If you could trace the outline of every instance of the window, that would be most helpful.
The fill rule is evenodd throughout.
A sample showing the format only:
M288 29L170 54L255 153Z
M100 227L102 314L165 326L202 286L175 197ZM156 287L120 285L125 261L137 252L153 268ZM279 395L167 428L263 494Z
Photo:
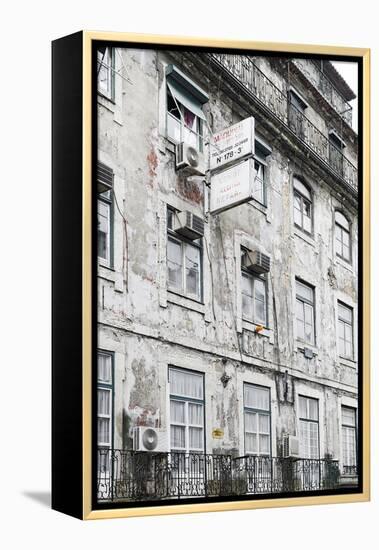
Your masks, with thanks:
M244 319L265 326L267 325L267 310L266 287L266 279L262 278L262 276L256 275L242 269L241 274L242 279L241 283L242 305L242 315ZM241 250L241 258L247 252Z
M97 60L98 82L98 91L103 95L112 100L114 99L114 49L109 47L99 47L97 51Z
M172 367L169 371L170 397L170 442L171 450L176 452L193 453L204 453L204 375Z
M113 375L112 370L112 354L100 351L98 351L97 358L97 439L99 454L99 463L98 465L99 471L105 473L109 471L110 457L109 452L113 444L112 437L112 403L113 399L112 392Z
M112 243L113 221L113 210L112 189L104 186L102 174L105 171L100 169L100 167L107 170L111 177L109 180L113 185L113 171L101 163L99 163L98 172L98 188L102 188L102 192L98 193L98 205L97 218L98 228L97 235L98 257L102 266L111 267L113 259L112 254Z
M167 137L177 143L184 142L202 151L203 151L205 116L202 109L202 105L209 100L206 93L188 78L177 68L172 65L168 65L166 72L167 92Z
M265 171L263 163L259 162L260 161L254 160L254 165L256 173L254 183L253 194L253 198L262 204L266 206L266 198L265 181L264 177L265 175Z
M353 358L353 309L338 301L338 346L339 356L351 359Z
M335 213L335 237L336 255L340 257L350 263L351 257L351 247L350 226L349 222L345 216L341 212L337 211Z
M344 157L343 152L345 145L339 136L332 130L329 134L329 158L330 164L333 169L340 174L343 174L343 159Z
M301 97L298 93L293 90L290 90L289 95L289 125L291 129L300 139L304 139L306 124L306 119L304 115L307 105L305 101Z
M173 232L175 211L168 208L168 217L167 221L168 229L167 252L167 271L168 289L174 292L177 292L189 298L199 301L202 299L202 241L198 242L190 241L179 235Z
M308 187L304 185L301 181L294 177L294 221L295 225L307 233L311 234L313 229L312 224L313 213L312 210L312 196L310 191Z
M244 384L244 413L245 435L245 454L271 456L271 423L270 400L270 389L265 387L248 384Z
M356 444L356 411L354 408L342 406L341 410L342 420L342 451L343 473L348 474L355 474L356 472L357 461Z
M296 335L297 339L309 344L315 344L315 330L314 299L314 288L296 279Z
M301 458L315 459L319 459L319 407L317 399L301 396L299 396L299 413L300 435L300 448Z

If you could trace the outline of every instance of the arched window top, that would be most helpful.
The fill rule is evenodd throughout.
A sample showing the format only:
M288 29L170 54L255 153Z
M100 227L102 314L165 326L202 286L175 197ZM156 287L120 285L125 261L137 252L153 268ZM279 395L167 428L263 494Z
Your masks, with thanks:
M335 223L339 225L349 232L350 230L350 224L348 220L340 211L336 211L335 214Z
M311 192L309 187L307 186L301 181L298 178L294 177L293 181L294 189L304 197L310 201L312 201L312 197Z

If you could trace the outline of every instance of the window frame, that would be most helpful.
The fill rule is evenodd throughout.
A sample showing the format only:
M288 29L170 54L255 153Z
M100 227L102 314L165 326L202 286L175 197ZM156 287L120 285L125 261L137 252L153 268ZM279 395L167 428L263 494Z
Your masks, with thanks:
M114 424L114 352L107 351L102 349L97 349L97 371L96 378L97 382L96 391L96 427L97 432L96 442L98 450L107 449L110 453L114 448L114 430L113 432ZM109 427L109 432L110 436L108 444L104 442L99 442L99 437L98 418L108 418L108 415L99 415L97 398L99 390L110 392L110 404ZM108 382L99 379L98 365L99 361L99 356L106 356L110 362L110 381ZM109 474L112 465L108 463L108 467L104 473ZM98 470L100 465L98 462L97 466Z
M338 344L337 348L339 357L345 359L354 361L354 308L337 299L337 324L338 322L337 330L337 334ZM341 353L340 344L340 340L341 340L339 331L340 327L340 323L342 323L344 327L344 351L346 351L346 326L351 326L351 343L350 341L351 349L351 355L346 355L345 353ZM340 312L340 307L347 309L351 315L351 323L342 318Z
M177 233L171 228L169 226L169 212L174 216L178 211L171 206L167 206L167 230L166 253L166 265L167 289L168 291L198 303L204 304L204 276L203 269L204 265L203 250L203 241L204 237L202 237L193 241ZM181 245L182 275L182 285L181 290L170 285L168 274L168 245L169 241L174 241ZM186 269L186 250L187 246L191 246L199 251L199 296L194 295L187 292Z
M295 278L295 287L296 303L295 310L296 332L296 340L303 343L307 345L316 346L316 296L315 287L305 282L299 278ZM313 335L312 341L308 341L298 336L298 325L297 306L299 301L302 305L304 316L303 320L304 330L304 337L305 335L305 328L306 324L305 319L305 311L304 304L312 307L312 318L313 324L312 337ZM298 293L298 284L303 286L312 291L313 300L311 301Z
M248 456L259 456L271 458L272 456L272 417L271 394L271 388L268 386L261 386L263 385L247 382L243 382L243 414L244 428L243 426L244 434L244 454ZM245 396L245 389L247 386L259 389L263 389L268 391L269 401L269 409L260 409L247 406ZM257 439L256 441L257 445L257 452L253 452L247 451L246 440L246 433L251 433L256 435ZM246 413L256 415L257 422L256 426L257 430L256 432L247 432L246 427ZM268 454L260 452L259 435L269 435L269 452ZM268 434L264 432L261 434L259 426L259 419L260 415L265 416L269 418L269 432Z
M341 442L342 452L341 461L343 470L344 472L345 468L353 467L357 468L358 460L357 432L357 408L341 404L341 433L342 440ZM345 457L344 434L344 428L353 429L354 433L354 454L355 464L345 464ZM343 409L347 409L354 412L354 425L344 423L343 416Z
M258 325L263 325L266 329L268 326L268 293L267 276L262 277L247 270L241 264L241 308L242 320ZM243 277L250 279L252 288L252 304L253 316L254 317L250 318L245 314L243 306L243 296L246 295L243 290L243 285L242 283ZM256 316L256 308L255 287L255 283L257 280L263 283L264 287L264 321L262 324L262 320L258 320ZM246 253L245 249L242 246L241 251L241 258L244 253Z
M110 46L105 46L105 52L109 51L108 58L110 59L110 63L104 63L105 54L100 62L99 55L100 51L98 47L97 52L97 91L99 95L105 98L115 104L115 48ZM109 84L106 89L100 87L99 77L100 75L101 65L107 70L107 80Z
M336 256L345 262L352 264L352 240L351 223L349 220L341 210L335 210L334 220L335 242L335 250ZM344 249L343 236L344 232L348 237L348 257L343 255ZM337 219L337 214L341 215L346 221L348 228L347 230ZM342 255L337 250L337 241L341 243ZM341 240L337 240L337 231L341 231Z
M313 457L307 457L303 456L299 457L309 460L319 460L321 451L320 444L320 399L301 394L298 394L298 411L299 431L299 435L300 449L304 447L302 444L301 431L302 422L317 425L317 446L318 454L317 458ZM301 409L300 404L300 399L305 399L307 403L307 415L309 408L309 401L313 401L317 403L317 420L312 419L307 417L302 417L300 410Z
M206 418L205 385L205 374L202 372L175 366L176 365L168 365L168 381L169 385L168 398L169 402L168 413L169 439L169 444L170 452L184 454L187 456L191 454L206 454ZM202 378L202 399L176 394L171 392L170 379L170 375L172 371L178 371L185 374L194 375ZM185 448L173 448L171 445L171 425L175 426L184 427ZM189 419L189 404L202 405L203 422L202 426L195 424L190 424ZM184 423L177 422L173 423L171 417L171 401L184 403L184 413L185 419ZM190 428L201 428L203 431L203 435L202 439L203 445L203 449L191 449L189 444L190 442Z
M98 193L97 198L97 216L99 216L99 205L101 204L106 206L108 210L109 214L108 225L109 232L107 238L107 244L109 255L108 261L99 255L97 249L97 254L98 262L101 266L106 268L113 269L114 263L114 211L113 188L108 191L102 193ZM97 236L97 242L99 242L98 234ZM107 196L107 192L109 195Z
M295 176L293 179L293 216L294 226L301 231L310 236L313 236L314 230L314 196L312 188L308 185L304 183L301 179ZM311 228L309 232L304 226L304 203L308 203L310 207L310 218L309 216ZM300 200L301 226L295 220L295 209L296 197ZM310 198L306 197L296 186L296 181L298 181L309 193Z

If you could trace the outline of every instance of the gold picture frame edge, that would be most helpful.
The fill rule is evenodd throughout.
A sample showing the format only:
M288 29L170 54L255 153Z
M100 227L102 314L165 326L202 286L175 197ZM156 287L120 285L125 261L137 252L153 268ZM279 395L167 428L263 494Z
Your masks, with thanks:
M83 207L82 243L83 249L82 278L82 305L83 309L82 328L82 358L83 408L82 424L83 434L83 520L162 515L257 509L265 508L361 502L370 501L370 52L369 48L247 41L225 40L217 38L203 38L183 36L93 31L83 31L83 141L82 145L83 157L83 187L82 191ZM179 46L196 46L259 50L308 54L323 54L361 57L363 61L363 183L363 256L364 274L362 283L364 288L363 299L363 347L366 351L364 355L363 368L364 381L362 390L363 400L362 409L365 435L363 449L363 492L339 495L312 496L243 501L168 505L132 508L112 508L105 510L92 510L92 467L91 452L92 440L91 433L92 385L91 370L92 358L91 341L92 305L91 300L92 290L91 261L92 240L91 229L91 206L92 202L91 185L92 84L91 69L92 44L94 40Z

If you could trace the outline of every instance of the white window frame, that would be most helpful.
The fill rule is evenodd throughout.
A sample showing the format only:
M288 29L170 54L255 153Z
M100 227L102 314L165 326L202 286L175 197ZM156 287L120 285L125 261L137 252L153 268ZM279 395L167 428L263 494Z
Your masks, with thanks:
M271 407L271 388L255 384L244 382L243 387L244 420L244 444L245 454L251 456L256 456L271 457L272 445ZM245 389L247 386L255 388L259 390L264 390L268 392L269 402L269 408L265 409L253 408L246 405L245 393ZM257 452L247 451L246 446L246 434L252 434L256 435ZM257 432L249 432L246 427L246 414L254 414L256 418L256 424ZM268 443L269 452L261 452L260 447L260 435L269 436L269 445ZM269 432L261 432L260 429L259 422L260 416L268 417L269 428Z
M98 93L105 97L111 101L114 101L115 89L115 85L114 78L115 70L114 66L115 60L115 49L111 47L105 47L104 55L100 50L97 50L97 63L98 85ZM102 68L106 71L107 77L106 81L107 85L102 87L99 79Z
M337 311L338 326L337 331L338 347L338 351L339 357L346 359L353 360L354 358L354 312L353 308L338 300L337 305L338 313ZM351 348L351 352L350 355L346 354L346 326L349 326L351 330L351 340L350 344ZM343 308L349 311L351 315L351 322L346 321L341 315L340 308ZM342 351L341 348L340 325L343 325L344 331L344 336L343 341L344 343Z
M255 275L241 268L241 279L245 278L249 280L251 286L252 292L251 296L246 294L243 290L243 285L241 280L241 295L242 303L241 307L242 315L242 319L252 323L262 325L267 328L267 280L263 278L258 275ZM258 319L256 312L256 306L255 285L256 281L260 281L264 287L264 319ZM253 315L251 319L244 311L243 306L243 296L245 296L252 301L252 307Z
M98 456L101 457L101 450L103 449L110 452L113 444L113 435L112 437L113 426L113 354L102 350L97 350L97 361L101 355L106 358L110 363L110 379L107 381L99 378L97 369L97 396L100 391L104 391L109 392L109 413L107 414L97 412L97 419L109 419L109 441L107 442L99 440L99 433L98 422L97 425L97 447L100 451ZM108 463L104 462L105 466L105 471L101 472L102 475L110 473L110 456L108 453L105 455L108 459ZM101 465L97 464L98 470Z
M111 219L112 213L111 202L99 197L98 199L97 206L98 210L97 215L99 217L101 208L105 208L107 212L107 222L106 245L106 249L107 257L105 258L99 255L99 249L98 252L98 258L99 262L102 266L109 267L111 266L111 223L112 223ZM99 226L98 231L99 233Z
M341 434L342 442L341 440L342 454L341 458L342 460L342 468L351 467L357 467L357 408L342 404L341 407ZM345 447L345 442L344 433L347 429L354 432L354 459L352 464L346 464L345 458L349 453ZM343 409L348 409L354 412L354 424L345 424L343 420Z
M309 285L296 277L295 281L296 289L296 305L295 309L296 333L296 339L301 342L314 346L316 345L316 332L315 325L316 327L315 310L315 288L311 285ZM306 322L305 320L306 306L312 308L312 341L305 340L305 328ZM299 294L298 293L298 285L301 285L308 289L312 291L312 295L313 297L312 302ZM304 338L301 338L298 332L298 321L302 321L304 326ZM301 304L302 309L303 313L303 319L299 319L297 315L298 303Z
M352 249L351 251L351 225L349 221L343 213L337 210L335 213L335 244L336 256L341 259L351 264ZM343 238L344 234L347 235L348 241L348 257L344 253L344 245ZM342 252L338 252L337 247L337 243L340 243L341 251ZM340 238L337 237L340 236Z
M170 411L168 424L170 429L169 432L170 450L174 453L183 453L187 455L192 454L205 454L205 398L204 377L204 373L191 371L187 369L171 366L169 368L169 412L171 408L171 402L177 402L184 403L184 423L172 422ZM170 376L173 371L176 371L189 376L197 376L202 378L203 392L202 399L195 398L190 396L176 394L171 392L170 380ZM185 447L171 447L171 426L177 426L184 429ZM191 404L203 406L202 407L203 424L190 424L189 419L189 408ZM190 428L202 429L202 442L203 444L201 448L190 448Z
M195 301L202 303L203 301L203 252L202 239L198 239L197 241L191 241L176 233L170 228L167 222L167 248L166 252L167 266L167 287L168 291L175 293ZM170 240L181 246L181 266L182 270L181 277L181 287L180 289L171 285L169 279L168 273L169 265L169 258L168 249ZM190 293L187 289L187 265L186 252L188 246L198 250L199 258L198 283L197 294ZM167 217L170 212L173 217L176 215L176 211L171 208L167 208Z
M293 213L294 219L293 219L295 227L308 235L313 235L314 216L313 193L309 186L305 184L298 178L294 176L293 181ZM301 225L295 221L295 210L300 211L301 221ZM309 217L304 214L304 205L308 203L310 210L310 215ZM310 220L310 230L306 229L304 222L304 217ZM300 201L300 210L295 207L297 197Z
M298 412L299 430L300 450L301 456L299 457L311 460L319 460L321 451L320 444L320 406L319 399L314 397L307 396L299 393L298 398ZM304 456L302 450L307 446L309 452L306 454L311 455L310 440L308 441L306 446L303 438L301 434L303 424L311 424L317 426L317 445L318 451L317 456ZM310 409L309 404L311 400L317 403L317 420L310 418L309 409ZM300 416L300 400L303 399L306 401L306 416L304 417Z

